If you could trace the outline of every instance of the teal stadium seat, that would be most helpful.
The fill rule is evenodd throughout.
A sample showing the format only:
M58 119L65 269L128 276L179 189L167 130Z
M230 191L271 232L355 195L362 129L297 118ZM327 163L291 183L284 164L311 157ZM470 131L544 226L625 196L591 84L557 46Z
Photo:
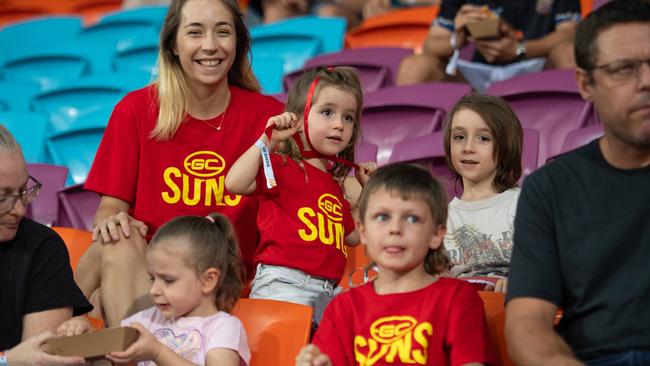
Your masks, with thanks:
M74 16L49 16L19 22L8 25L0 30L0 52L4 52L8 56L14 53L50 45L52 44L74 39L82 29L82 18Z
M152 75L158 75L157 58L158 60L158 47L159 41L158 37L143 37L122 42L117 46L116 53L112 61L113 69L118 72L146 72Z
M89 170L91 166L108 121L112 112L112 107L105 107L79 117L74 124L49 136L46 142L47 153L53 164L64 166L69 169L68 184L77 184L85 182Z
M346 28L346 22L343 18L304 16L289 19L274 23L256 26L250 29L252 40L252 62L254 70L258 67L255 64L257 59L264 60L264 56L280 56L283 61L283 73L269 76L256 74L257 78L278 78L281 84L283 74L302 68L306 61L317 55L334 52L342 50ZM280 91L267 91L271 93Z
M35 95L39 93L40 89L37 85L29 83L11 82L6 82L0 81L0 111L26 112L30 111L30 101Z
M8 129L15 137L22 148L23 154L28 163L40 163L46 161L45 146L46 129L48 124L47 115L38 113L20 112L0 112L0 123Z
M63 82L57 87L49 89L35 96L32 101L32 108L36 111L48 114L49 120L48 133L57 133L74 128L77 120L87 114L105 108L112 108L129 91L143 87L151 81L152 76L146 73L137 73L119 74L108 73L110 74L94 75L85 78L70 80Z
M13 53L6 58L0 68L0 76L6 80L15 81L30 82L39 85L42 89L46 89L58 86L64 80L79 78L95 73L105 73L111 71L111 60L115 52L112 48L90 41L72 41L65 43Z

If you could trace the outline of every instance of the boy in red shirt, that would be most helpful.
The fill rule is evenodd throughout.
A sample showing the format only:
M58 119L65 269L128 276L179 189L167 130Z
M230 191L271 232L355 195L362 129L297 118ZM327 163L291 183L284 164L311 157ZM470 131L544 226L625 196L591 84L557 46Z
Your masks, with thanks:
M360 221L358 227L362 242L367 245L367 255L379 267L377 279L339 295L326 308L323 319L311 345L304 347L296 359L296 366L393 365L479 365L493 363L494 357L491 348L481 300L471 284L456 279L439 278L435 275L448 267L448 260L441 245L445 232L447 201L442 187L425 170L411 165L400 164L380 168L369 180L360 197Z

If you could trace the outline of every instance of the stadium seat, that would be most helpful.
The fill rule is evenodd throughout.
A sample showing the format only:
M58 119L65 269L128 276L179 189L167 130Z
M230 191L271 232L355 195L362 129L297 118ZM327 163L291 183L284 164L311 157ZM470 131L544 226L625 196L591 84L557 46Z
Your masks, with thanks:
M168 6L143 6L139 7L117 11L104 15L99 21L100 24L129 21L147 23L155 26L158 31L160 31L166 15L168 11Z
M84 20L84 24L89 25L95 24L101 17L110 12L119 10L122 6L122 0L77 0L70 5L70 11L78 15L82 16Z
M263 93L268 94L277 94L282 92L282 76L284 73L284 59L276 55L258 54L253 57L252 68L254 74L260 83Z
M117 72L144 72L154 76L158 75L157 61L158 55L158 37L143 37L122 42L118 45L116 50L116 54L112 61L113 69Z
M479 295L483 301L485 314L491 341L497 357L497 364L494 366L514 366L514 363L509 359L505 336L505 297L504 293L485 291L478 291Z
M81 257L92 243L92 234L90 231L72 228L56 226L52 228L63 240L67 247L70 259L70 264L73 271L74 272Z
M575 71L569 70L552 70L528 74L492 84L487 93L504 98L514 110L524 127L538 130L540 134L540 142L538 166L544 165L548 157L556 155L560 152L565 137L572 130L582 127L597 124L598 120L592 104L584 101L578 92L575 77Z
M84 114L75 120L74 124L49 136L46 142L47 153L53 163L59 165L66 166L70 172L68 183L73 184L81 183L85 182L86 177L94 159L95 154L100 142L112 110L112 108L103 108L98 110Z
M66 80L78 78L95 73L105 73L111 70L110 62L115 52L112 48L93 42L75 41L63 43L41 48L36 48L14 53L6 57L0 67L0 76L6 80L36 83L43 89L54 88Z
M25 160L29 163L37 163L46 161L45 146L45 139L48 122L47 116L45 114L25 112L0 112L0 124L4 125L15 137L18 142L21 146Z
M313 309L309 306L280 301L260 299L240 299L231 313L241 320L246 331L251 355L249 366L280 366L293 365L296 357L302 347L308 343L311 329Z
M319 66L350 66L357 69L360 81L362 85L364 93L375 91L382 88L393 86L401 60L407 55L413 52L409 49L402 48L375 47L371 48L361 48L325 54L314 57L307 61L305 65L302 69L284 76L284 87L287 91L303 71Z
M566 137L562 146L561 152L564 153L570 151L587 144L593 140L600 137L604 135L604 130L602 125L593 125L574 130L570 132Z
M53 225L58 217L58 192L64 187L68 172L67 167L45 164L28 164L27 168L30 175L42 183L42 186L38 195L34 201L28 206L26 216L36 221L46 225Z
M30 104L31 99L41 90L38 86L34 84L26 82L20 82L0 81L0 111L25 112L31 111Z
M368 19L363 22L358 26L350 30L345 37L346 48L375 47L398 47L416 49L421 49L423 43L429 31L431 25L439 11L439 6L429 6L427 7L416 7L394 10L382 15Z
M342 18L328 18L309 16L303 16L288 19L274 23L255 26L250 29L252 41L252 62L255 63L257 55L278 55L284 59L284 73L290 72L301 68L307 60L317 55L339 51L343 49L343 40L347 22Z
M363 113L361 121L364 141L378 146L377 163L381 166L389 162L393 146L406 138L424 135L440 130L447 111L452 108L456 101L471 90L466 84L456 83L424 83L415 85L386 88L370 93L365 96Z
M364 269L370 264L370 260L366 255L366 246L360 243L359 245L348 248L348 256L344 272L339 285L344 289L348 289L363 284L371 278L365 276Z
M28 3L24 1L22 2L4 2L0 4L0 27L13 24L31 18L43 16L47 16L47 10L39 6Z
M80 41L93 42L106 48L113 49L118 48L121 42L131 42L135 39L143 37L158 37L160 29L160 25L149 19L144 19L114 16L106 16L100 19L97 23L83 29L76 38Z
M77 184L65 188L58 192L59 203L58 216L56 223L59 226L88 230L92 230L93 226L93 219L101 199L100 195L94 192L84 190L82 184Z
M8 25L0 30L0 50L4 51L7 55L14 53L45 46L49 46L53 43L60 43L64 41L71 40L82 30L82 19L74 16L48 16L31 19Z
M64 81L59 85L37 95L32 101L33 110L49 114L50 123L48 132L58 133L75 127L76 120L88 113L102 110L110 116L110 111L119 100L130 91L145 86L151 79L151 75L144 73L109 74L94 75L74 80ZM109 120L106 118L105 123Z

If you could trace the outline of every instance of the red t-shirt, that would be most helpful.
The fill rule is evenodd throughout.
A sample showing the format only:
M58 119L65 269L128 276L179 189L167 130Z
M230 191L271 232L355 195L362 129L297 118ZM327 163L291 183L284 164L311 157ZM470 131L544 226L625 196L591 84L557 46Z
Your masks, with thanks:
M334 366L359 365L419 365L454 366L474 362L494 364L495 357L490 342L481 299L471 284L455 279L442 278L422 289L406 293L380 295L376 293L372 282L342 293L333 299L326 309L321 323L312 341L321 351L329 356Z
M146 223L149 227L148 238L163 224L174 217L184 215L206 215L215 211L226 214L234 225L238 235L244 262L248 269L252 269L252 259L258 240L258 234L255 228L256 206L255 200L231 194L225 190L224 179L231 166L260 136L268 119L282 112L284 106L273 98L230 86L231 98L220 131L199 120L190 117L181 125L172 139L168 141L158 141L150 138L150 133L155 126L159 111L155 88L150 86L129 93L115 107L103 137L85 185L86 189L124 200L131 205L130 213L133 217ZM220 115L207 122L217 127L222 120Z
M266 190L264 174L262 168L258 174L256 184L259 203L257 222L261 238L254 262L298 269L310 275L339 281L344 271L348 249L345 243L345 237L355 229L349 205L339 184L331 175L304 161L304 169L291 158L272 153L270 155L277 186L270 191Z

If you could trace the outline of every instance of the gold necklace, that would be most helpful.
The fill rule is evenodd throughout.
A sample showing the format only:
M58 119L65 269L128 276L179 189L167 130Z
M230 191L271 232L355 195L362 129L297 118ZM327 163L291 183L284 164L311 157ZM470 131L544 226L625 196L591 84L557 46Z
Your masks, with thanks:
M216 130L219 131L221 130L223 122L224 121L227 110L230 100L231 96L230 92L228 93L227 102L225 108L222 114L221 113L221 118L218 126L215 126L207 121L208 120L202 120L204 123Z

